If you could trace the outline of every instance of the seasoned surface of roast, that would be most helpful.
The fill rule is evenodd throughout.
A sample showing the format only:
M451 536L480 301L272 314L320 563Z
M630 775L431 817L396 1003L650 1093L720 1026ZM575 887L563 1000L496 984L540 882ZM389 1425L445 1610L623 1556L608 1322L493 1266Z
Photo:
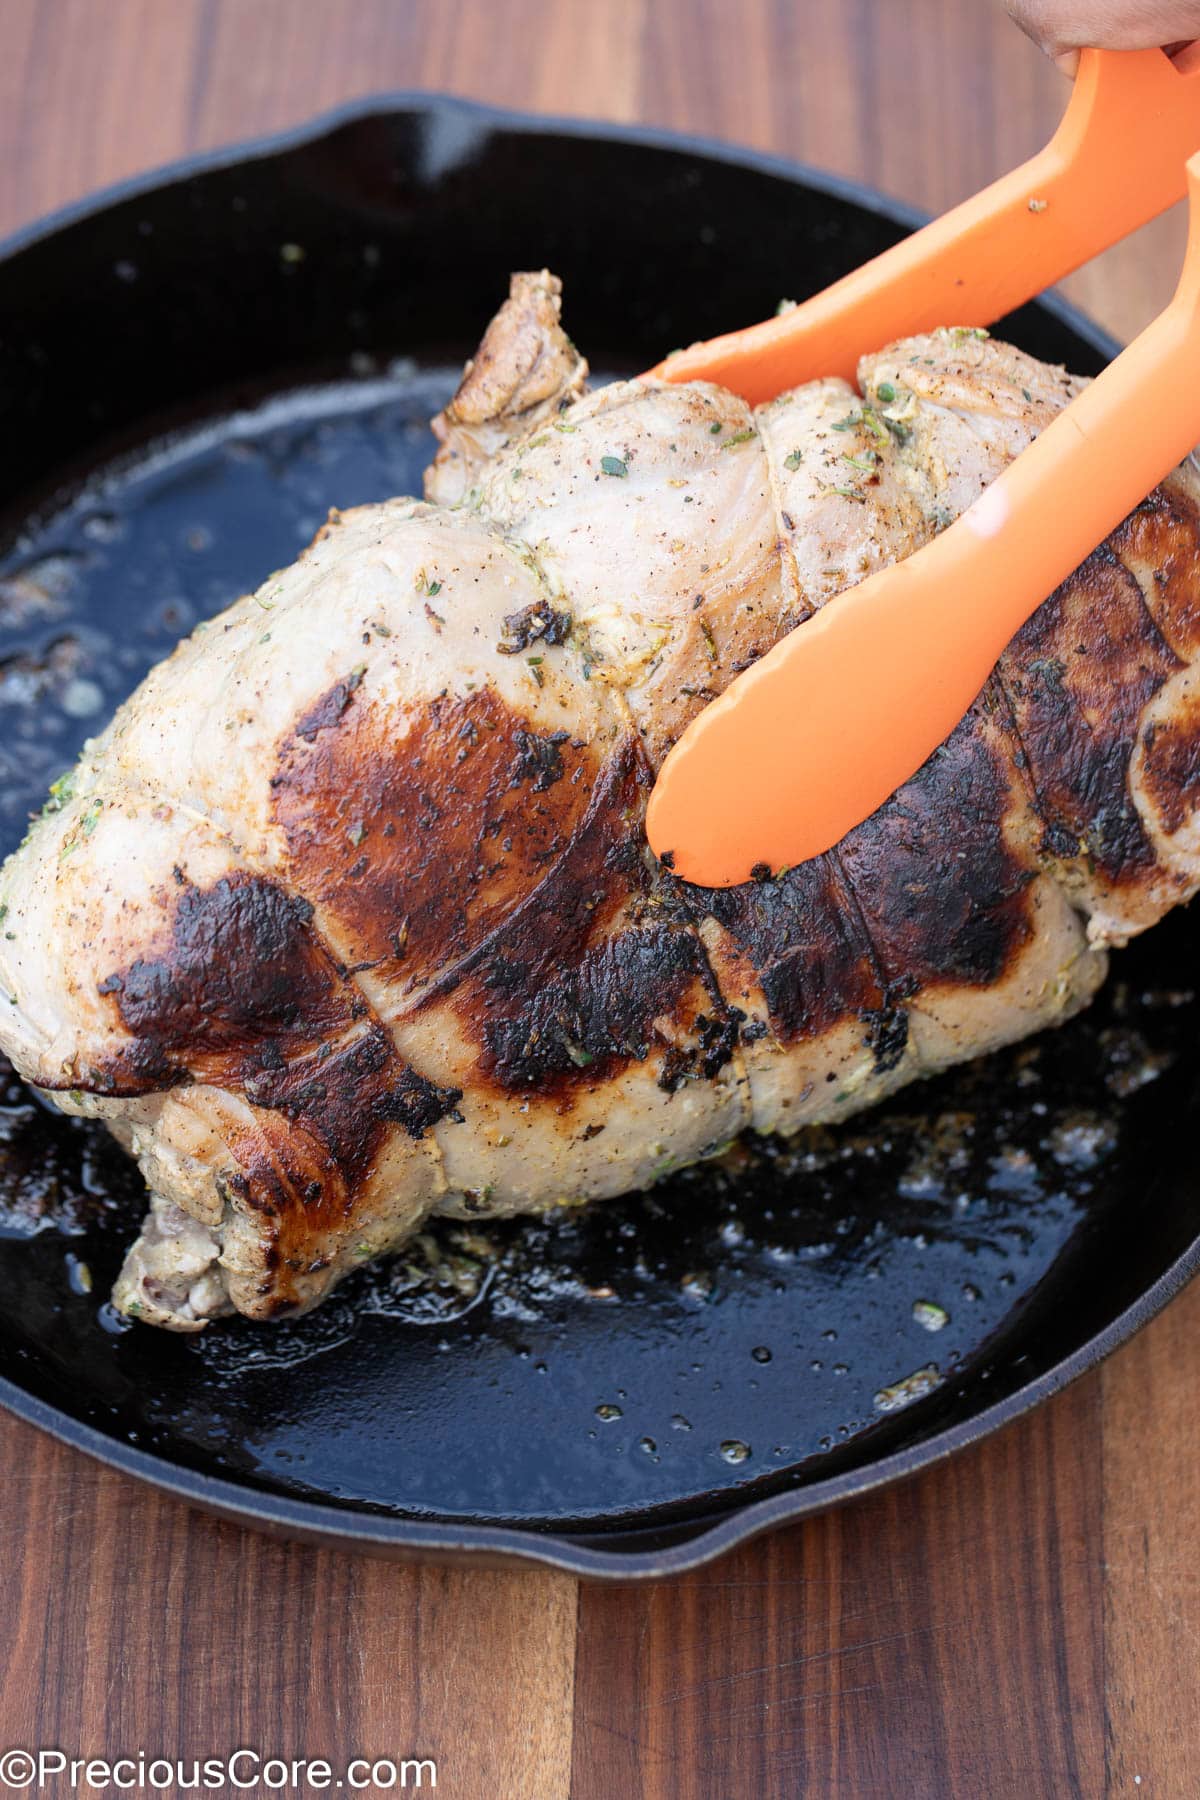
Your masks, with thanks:
M587 395L584 365L560 328L556 281L521 275L436 430L440 446L423 501L405 499L333 516L304 557L189 638L150 675L57 789L0 882L0 1049L67 1110L103 1117L142 1166L152 1209L118 1284L117 1302L134 1316L188 1330L231 1308L263 1320L315 1304L345 1270L396 1246L432 1212L465 1216L538 1209L637 1189L749 1128L776 1132L849 1115L911 1080L1071 1016L1103 979L1106 953L1200 886L1200 483L1189 460L1050 598L1015 640L969 716L909 784L827 856L775 878L714 892L681 884L647 852L642 819L655 768L690 717L754 658L864 573L907 554L956 516L1072 395L1072 379L978 333L948 330L864 358L858 387L819 381L754 411L720 388L624 382Z

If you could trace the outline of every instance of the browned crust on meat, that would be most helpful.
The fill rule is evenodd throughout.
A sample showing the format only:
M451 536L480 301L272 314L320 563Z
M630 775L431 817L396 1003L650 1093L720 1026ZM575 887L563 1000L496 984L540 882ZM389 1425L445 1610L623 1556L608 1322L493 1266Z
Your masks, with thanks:
M488 687L462 697L443 695L394 719L382 708L340 706L328 695L312 711L327 727L306 733L299 726L284 746L274 783L274 813L288 840L290 883L336 921L339 942L355 960L406 991L424 986L494 930L565 852L588 809L601 767L599 752L563 731L539 731Z
M1191 819L1200 814L1200 689L1179 696L1174 714L1165 721L1152 721L1147 727L1142 740L1143 754L1142 779L1164 829L1170 834L1178 832Z
M713 918L749 965L764 995L774 1035L784 1043L817 1037L848 1018L859 1017L867 1025L886 1010L888 1003L872 948L834 859L826 856L796 867L778 879L713 890L677 884L694 919Z
M986 700L978 703L934 755L882 808L844 839L835 854L868 932L880 973L889 990L913 994L930 982L984 988L1002 981L1028 945L1033 929L1027 890L1032 874L1009 846L1006 824L1019 801L1007 759L985 725Z
M469 361L453 399L434 425L435 435L444 440L447 425L461 424L476 425L521 415L581 381L587 367L560 325L562 281L545 270L537 273L516 273L510 279L510 294L489 325L474 357Z
M1028 889L1032 873L1009 847L1006 817L1017 801L1006 760L985 726L982 701L935 756L881 810L845 838L836 851L769 880L724 890L687 889L693 914L714 917L752 967L764 995L773 1034L783 1044L816 1038L848 1020L858 1020L880 1073L897 1065L908 1041L907 1003L928 983L984 987L1004 980L1026 948L1034 931Z
M428 498L456 504L479 477L490 456L512 436L531 428L537 421L570 404L582 394L589 367L560 325L561 282L546 270L512 275L509 297L493 319L451 402L431 423L440 448L424 479Z
M1155 867L1156 858L1129 788L1129 765L1145 708L1164 682L1182 666L1160 633L1143 600L1139 585L1108 543L1095 552L1038 610L1005 653L1000 670L1044 833L1041 848L1050 859L1083 858L1113 887L1135 884Z
M1147 572L1140 582L1144 601L1163 640L1178 657L1189 662L1200 655L1200 581L1197 577L1197 556L1200 549L1200 509L1177 472L1135 509L1109 539L1107 547L1127 568Z
M294 1303L286 1271L313 1270L329 1260L330 1235L347 1222L386 1137L397 1128L418 1139L453 1108L460 1095L428 1081L404 1063L367 1003L314 930L312 904L255 875L235 874L205 890L183 883L174 901L171 933L101 981L100 990L133 1043L75 1085L103 1094L139 1094L194 1080L240 1093L254 1110L254 1127L236 1135L230 1146L234 1162L221 1178L230 1194L261 1215L278 1310Z
M697 1070L713 1078L727 1062L736 1042L732 1011L724 1004L698 936L687 920L668 904L644 855L644 802L651 774L638 741L627 737L605 767L590 806L562 855L541 883L495 932L425 997L426 1006L449 996L461 1028L478 1049L477 1082L502 1092L533 1092L566 1105L626 1067L658 1053L662 1086L671 1087ZM669 1042L655 1026L665 1017L675 1028Z

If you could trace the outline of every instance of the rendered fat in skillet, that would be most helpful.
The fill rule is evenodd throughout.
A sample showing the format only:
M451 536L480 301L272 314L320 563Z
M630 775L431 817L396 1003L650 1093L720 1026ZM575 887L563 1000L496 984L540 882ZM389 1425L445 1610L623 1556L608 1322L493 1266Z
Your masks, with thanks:
M867 572L905 555L953 519L1071 397L1073 379L977 332L941 331L864 358L858 382L817 381L754 411L719 387L630 381L586 395L586 368L560 328L558 282L547 274L519 276L445 415L425 495L334 515L299 561L196 633L151 674L61 784L0 880L0 1050L66 1111L101 1117L141 1165L152 1206L114 1292L122 1310L185 1331L233 1309L263 1321L314 1306L346 1270L395 1248L431 1214L500 1215L613 1196L716 1151L744 1128L784 1132L859 1111L909 1081L1066 1019L1088 1001L1105 974L1105 954L1200 887L1200 482L1189 462L1142 505L1022 629L971 714L907 786L828 855L776 878L716 892L686 886L648 854L642 825L652 775L685 723L749 661Z

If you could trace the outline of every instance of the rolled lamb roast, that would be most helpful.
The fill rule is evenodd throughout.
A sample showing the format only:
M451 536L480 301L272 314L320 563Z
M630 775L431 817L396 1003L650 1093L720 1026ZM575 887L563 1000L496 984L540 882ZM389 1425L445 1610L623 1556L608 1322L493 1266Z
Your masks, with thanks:
M643 813L656 768L689 719L758 655L870 571L907 555L957 516L1078 390L1074 379L974 330L943 330L864 357L857 386L818 380L755 410L717 386L629 380L594 391L559 321L559 283L546 272L519 276L443 416L425 494L333 515L300 560L198 630L153 671L62 781L0 878L0 1049L65 1111L102 1118L142 1167L151 1207L114 1294L126 1314L183 1331L234 1310L261 1321L311 1308L347 1270L396 1248L429 1217L509 1214L617 1195L718 1150L743 1129L788 1133L868 1107L906 1083L1071 1017L1105 975L1106 954L1200 887L1200 480L1189 458L1040 609L1014 641L964 722L896 796L823 858L727 891L685 885L647 851Z

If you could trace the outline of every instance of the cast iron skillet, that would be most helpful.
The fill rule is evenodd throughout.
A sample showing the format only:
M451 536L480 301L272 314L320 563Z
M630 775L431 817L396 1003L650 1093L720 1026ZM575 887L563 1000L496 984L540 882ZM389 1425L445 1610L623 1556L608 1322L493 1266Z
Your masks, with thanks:
M916 1469L1020 1413L1097 1360L1166 1303L1200 1258L1200 1197L1190 1155L1198 1118L1194 924L1180 916L1126 952L1103 1000L1070 1028L904 1095L882 1114L665 1183L651 1194L558 1220L437 1234L388 1270L365 1271L311 1319L269 1328L226 1323L193 1340L116 1325L103 1297L142 1203L137 1178L101 1134L48 1115L11 1082L0 1111L0 1399L76 1446L206 1507L264 1527L407 1555L533 1558L590 1574L631 1576L690 1566L752 1534ZM823 285L901 235L911 218L875 196L759 156L656 135L499 115L453 101L403 98L365 105L290 137L201 160L76 208L13 242L0 261L0 372L7 425L0 444L0 841L8 851L54 775L178 634L296 554L329 507L414 490L431 444L425 426L516 268L551 266L565 278L569 327L602 373L636 371L679 342L751 319ZM1111 350L1098 331L1058 304L1028 307L1004 328L1032 352L1091 373Z

